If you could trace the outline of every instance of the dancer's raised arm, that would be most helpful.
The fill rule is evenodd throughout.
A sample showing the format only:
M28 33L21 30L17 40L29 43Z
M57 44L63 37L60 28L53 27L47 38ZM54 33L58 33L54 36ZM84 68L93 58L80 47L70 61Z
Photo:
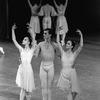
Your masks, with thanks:
M75 52L74 51L76 58L82 49L83 45L83 37L82 33L79 29L75 32L78 32L80 36L80 44L77 50Z
M57 34L57 43L61 53L61 55L64 51L62 47L60 41L60 39L59 32L60 34L59 30L56 30Z
M60 8L59 7L56 2L55 0L54 1L54 5L55 3L56 8Z
M36 4L32 5L30 1L31 0L28 0L28 3L31 10L32 15L38 15L38 10L41 5L42 0L40 2L39 6Z
M51 16L58 16L58 15L53 6L51 6Z
M29 7L32 9L33 6L32 5L30 2L30 0L28 0Z
M36 46L35 34L34 31L33 31L31 26L30 25L29 23L28 26L29 24L28 31L32 39L32 44L31 42L32 47L30 48L34 49Z
M12 26L12 39L15 45L19 50L20 51L23 49L18 43L16 40L15 31L13 31L17 28L15 24Z
M68 1L69 0L66 0L65 4L63 5L66 7L67 7Z

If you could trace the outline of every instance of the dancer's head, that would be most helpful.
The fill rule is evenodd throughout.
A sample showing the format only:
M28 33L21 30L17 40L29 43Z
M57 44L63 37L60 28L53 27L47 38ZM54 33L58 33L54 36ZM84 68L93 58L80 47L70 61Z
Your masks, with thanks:
M69 40L66 42L65 49L68 50L70 49L73 50L75 46L75 42L73 40Z
M28 37L24 37L23 41L22 42L23 45L30 45L30 38Z
M51 30L52 29L49 28L45 29L43 35L44 39L48 39L51 38L52 32L51 34Z

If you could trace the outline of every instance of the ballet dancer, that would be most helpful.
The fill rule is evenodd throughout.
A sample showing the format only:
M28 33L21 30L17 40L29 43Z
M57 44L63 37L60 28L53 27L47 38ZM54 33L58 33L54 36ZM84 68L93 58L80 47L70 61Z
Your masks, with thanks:
M30 23L29 23L32 28L32 29L34 32L34 33L36 37L36 33L40 33L40 27L39 14L38 16L39 9L41 5L42 0L41 0L39 5L35 4L34 3L34 7L31 3L30 0L28 0L28 3L31 10L31 16Z
M61 4L58 6L56 2L55 1L55 0L54 1L54 3L57 9L57 16L58 14L57 21L56 28L61 28L60 29L61 40L62 46L66 44L64 42L66 35L66 34L68 31L68 25L65 15L66 8L68 3L68 0L66 0L65 4L63 4L65 5ZM58 23L59 23L59 24L58 25ZM57 30L58 30L59 29L57 29Z
M48 28L52 29L51 28L52 22L51 17L56 16L57 16L57 14L54 8L52 8L54 7L48 4L45 5L43 5L40 10L39 15L40 16L44 16L43 19L43 23L42 21L43 25L43 30L47 29Z
M78 32L80 36L80 44L78 48L76 49L78 50L73 51L73 50L75 46L75 45L74 41L70 40L67 41L65 49L64 49L60 43L60 36L59 38L60 33L58 29L57 36L57 43L61 53L61 57L62 69L60 73L60 78L59 76L57 87L59 87L59 88L67 93L67 100L75 100L76 97L78 93L80 93L78 82L77 74L76 71L74 63L77 57L81 51L83 46L83 36L80 30L75 31Z
M36 57L38 57L40 53L41 57L41 61L40 70L40 78L42 90L42 94L43 100L52 100L51 98L52 92L52 88L54 77L54 64L55 52L57 48L57 44L51 41L51 29L45 29L44 31L43 38L44 36L44 41L39 43L37 46L36 53Z
M34 77L33 70L31 65L31 61L34 54L35 46L35 41L36 40L32 39L31 48L30 45L29 47L30 43L29 37L25 37L22 42L22 46L23 45L26 47L22 47L21 44L20 46L16 39L15 32L16 26L15 23L12 27L12 40L15 45L19 51L20 53L20 64L17 72L16 79L16 84L19 85L17 86L21 88L20 96L20 100L24 100L25 95L27 98L27 100L30 100L31 94L29 93L33 92L33 90L37 89L35 88Z

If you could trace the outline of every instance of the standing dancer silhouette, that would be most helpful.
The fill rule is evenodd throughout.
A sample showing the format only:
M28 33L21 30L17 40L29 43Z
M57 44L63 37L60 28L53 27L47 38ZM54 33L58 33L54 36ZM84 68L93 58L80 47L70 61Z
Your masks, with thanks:
M57 14L58 12L57 16L58 15L56 27L57 28L60 28L60 34L62 39L61 42L63 46L65 44L64 39L65 41L66 34L68 31L68 26L67 21L65 15L66 8L68 3L68 0L66 0L65 4L63 4L65 5L61 4L58 6L55 1L55 0L54 1L54 3L57 9ZM57 30L59 29L55 29ZM59 23L59 24L58 25L58 23Z

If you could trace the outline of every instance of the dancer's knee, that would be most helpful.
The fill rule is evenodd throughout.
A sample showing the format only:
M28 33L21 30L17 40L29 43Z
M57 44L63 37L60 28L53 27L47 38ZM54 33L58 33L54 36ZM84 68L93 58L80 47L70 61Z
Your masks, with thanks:
M51 89L52 88L52 84L48 84L48 89Z
M47 84L43 84L42 82L41 86L43 90L44 88L44 90L47 89Z

